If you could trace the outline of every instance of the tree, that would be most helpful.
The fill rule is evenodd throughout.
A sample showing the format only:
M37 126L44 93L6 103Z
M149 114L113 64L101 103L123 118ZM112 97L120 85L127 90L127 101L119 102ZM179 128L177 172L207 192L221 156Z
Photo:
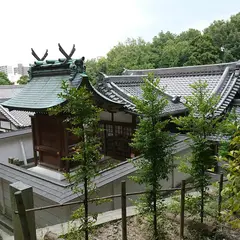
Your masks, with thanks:
M191 175L193 183L195 188L200 191L201 195L201 199L199 213L200 211L201 222L203 222L204 208L204 201L205 199L207 186L210 184L208 175L207 174L207 169L211 168L215 165L215 161L211 147L211 143L208 139L208 137L218 133L220 126L220 117L217 117L214 115L219 98L218 96L214 95L208 90L208 86L206 82L199 81L189 86L192 88L192 95L187 97L185 105L188 110L188 115L177 118L178 117L173 118L173 123L177 124L182 131L186 131L190 139L189 144L192 154L190 157L184 157L181 167L182 171Z
M13 84L8 78L7 74L3 73L5 72L0 72L0 85L12 85Z
M120 74L123 72L124 68L131 69L144 69L153 68L153 64L151 64L150 59L151 55L150 50L150 44L145 42L143 39L140 38L136 40L134 39L127 39L125 43L120 43L109 51L107 55L107 73L110 74Z
M29 77L26 75L22 75L24 76L21 76L19 80L18 79L17 84L27 84L29 80Z
M176 35L170 32L169 31L165 33L162 31L156 36L154 36L151 45L151 63L154 64L154 68L157 68L162 67L161 64L161 59L164 58L162 51L166 44L169 40L175 41L176 37Z
M178 41L187 41L189 42L200 36L201 36L201 32L199 30L193 29L189 28L191 29L189 29L186 31L181 32L177 37Z
M62 86L63 92L58 96L62 99L66 99L66 104L50 109L50 114L65 116L65 123L69 126L67 130L77 137L79 141L74 147L72 156L67 156L64 160L77 162L79 166L73 173L67 173L66 175L68 179L73 185L72 187L75 192L80 193L84 195L84 210L81 206L73 215L73 219L79 219L83 221L80 227L85 233L85 240L87 240L90 227L92 223L89 219L89 210L88 201L92 194L95 193L96 188L93 182L93 180L97 175L99 171L99 166L98 162L101 158L101 155L99 151L100 147L99 130L99 119L100 109L94 105L92 96L85 86L81 87L78 89L69 87L69 86L65 81ZM83 188L79 188L79 184L83 184ZM84 211L84 217L81 216Z
M107 59L103 57L102 57L97 60L98 59L91 59L86 61L86 72L88 76L90 81L94 84L96 84L98 77L99 72L107 73Z
M222 49L222 53L220 57L221 61L223 62L234 61L238 61L240 58L240 45L239 41L240 33L240 13L237 14L232 16L231 16L230 20L227 21L223 20L214 21L209 27L204 30L204 34L206 34L212 38L213 43L218 49Z
M142 199L143 208L142 209L143 213L148 213L153 217L154 235L154 239L158 239L157 221L158 213L161 204L156 202L161 199L159 192L162 186L159 180L168 179L168 174L171 169L171 165L173 156L172 151L172 146L174 142L174 138L165 130L168 120L162 120L161 115L168 102L164 97L164 89L159 87L159 79L155 79L153 74L149 74L147 78L143 78L144 84L143 82L142 89L143 93L141 99L133 98L134 103L135 103L140 122L139 123L133 138L131 146L137 150L142 156L140 159L133 162L137 169L137 174L133 179L137 182L146 186L146 190L149 191Z
M240 193L239 195L240 189L240 152L239 148L240 142L240 128L239 121L234 111L226 120L224 128L224 135L225 137L223 141L221 142L220 147L218 159L222 164L223 169L225 169L228 182L224 185L222 193L223 199L223 208L221 214L221 219L229 223L236 228L240 228L240 220L238 216L240 212Z
M214 45L211 38L207 35L202 35L195 38L190 42L190 46L189 50L191 53L188 60L185 64L186 65L196 65L213 64L219 62L220 54L220 48L218 48L215 46Z
M170 40L168 41L167 41L165 46L163 47L162 52L162 56L159 61L160 61L160 66L163 67L175 67L182 66L187 62L190 55L191 54L189 50L189 43L186 41L181 41L177 42L177 41Z

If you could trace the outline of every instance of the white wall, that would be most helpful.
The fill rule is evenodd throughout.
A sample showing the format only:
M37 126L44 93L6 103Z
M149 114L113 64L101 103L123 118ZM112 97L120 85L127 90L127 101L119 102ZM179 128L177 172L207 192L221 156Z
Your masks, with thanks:
M17 158L20 160L24 160L24 156L23 151L21 145L21 140L22 142L25 153L27 159L33 158L33 150L32 135L31 131L19 130L21 131L17 131L6 133L1 133L0 136L0 162L6 163L8 162L8 158L11 157Z
M119 122L132 123L132 115L130 114L124 113L126 112L120 111L122 112L118 112L113 114L114 115L113 117L115 122ZM109 112L104 111L100 113L100 119L103 120L108 121L112 121L112 114Z

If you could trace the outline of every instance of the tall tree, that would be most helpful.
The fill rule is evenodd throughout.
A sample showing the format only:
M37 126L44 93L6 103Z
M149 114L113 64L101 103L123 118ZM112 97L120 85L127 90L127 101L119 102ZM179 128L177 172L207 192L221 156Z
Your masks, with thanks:
M75 192L84 194L84 211L81 206L72 216L77 219L83 220L82 225L80 227L85 233L85 240L88 240L89 229L90 229L92 223L89 219L89 208L88 201L92 194L95 193L96 188L93 180L97 175L99 171L99 166L98 162L101 158L99 150L100 149L99 128L99 119L100 109L95 106L93 100L91 93L83 86L78 89L72 88L65 82L64 82L62 87L64 91L58 96L62 99L66 99L66 104L50 109L50 114L65 116L65 123L69 126L68 131L75 135L79 141L74 147L72 156L67 156L64 160L77 162L79 167L72 173L67 173L66 175L70 182L73 183L73 188ZM83 183L83 189L78 187ZM84 216L82 216L82 212L84 212Z
M207 35L202 35L198 37L197 37L190 42L190 46L189 50L191 53L189 57L189 60L184 64L187 65L196 65L213 64L219 62L220 50L219 48L215 47L212 41L211 37L210 37Z
M235 228L240 228L240 220L238 216L240 209L240 193L239 195L240 189L240 152L239 148L240 140L240 129L239 120L235 111L232 108L232 112L228 116L224 122L223 129L223 133L224 137L220 143L218 158L217 158L222 164L223 169L226 171L226 176L228 180L224 185L221 193L223 198L222 206L221 219L222 220L231 224Z
M146 78L143 79L144 82L142 86L142 99L134 98L133 100L136 105L137 112L138 112L140 121L135 132L132 144L132 147L139 151L142 156L140 159L135 161L134 163L137 168L137 174L134 180L140 184L144 184L149 192L142 198L143 212L151 215L153 220L154 232L154 239L158 239L157 218L160 210L161 200L160 202L161 196L159 192L162 186L159 180L168 179L168 173L170 172L173 155L172 152L172 146L174 142L174 137L170 136L169 132L165 131L165 128L169 121L161 119L161 116L168 102L164 97L164 89L159 87L159 79L155 79L153 74L149 74Z
M0 72L0 85L12 85L13 84L8 78L7 74L3 73L5 72Z
M200 212L201 222L203 222L204 207L204 203L206 194L206 187L210 184L209 179L207 172L207 169L212 168L215 164L215 160L211 148L211 143L208 139L208 137L218 133L220 118L214 115L219 98L218 96L212 95L208 88L207 82L199 81L191 85L192 91L192 95L185 98L187 99L185 104L188 110L189 114L186 116L182 116L178 118L173 118L173 122L178 125L181 131L186 131L190 139L189 144L192 154L190 157L186 156L183 160L181 170L191 175L194 186L200 191L201 197L200 207L199 212Z
M193 29L189 28L191 29L189 29L186 31L181 32L177 37L178 41L189 41L189 42L200 36L201 36L201 32L199 30Z
M189 43L186 41L178 41L170 40L168 41L167 41L165 46L163 47L162 52L161 58L159 59L161 68L162 67L174 67L183 66L188 60L191 53L190 54L189 47Z
M94 84L97 82L99 72L107 73L107 59L104 57L102 57L98 59L91 59L86 61L86 72L91 82Z
M168 41L173 40L171 41L175 41L176 35L170 32L169 31L165 33L162 31L156 36L154 36L151 45L151 61L153 65L154 63L154 68L157 68L162 67L161 64L161 60L164 56L162 52L163 48L164 48Z
M240 36L240 13L237 14L232 16L231 16L230 20L225 21L223 20L214 21L211 25L204 30L204 34L206 34L212 38L213 42L213 43L218 49L222 49L222 52L220 58L222 62L232 61L236 61L240 59L240 44L239 40Z
M129 39L124 43L120 43L109 51L107 55L107 73L110 74L120 74L123 72L124 68L131 69L143 69L152 68L153 66L150 61L150 47L149 43L147 43L142 39L140 38L136 40L134 39Z

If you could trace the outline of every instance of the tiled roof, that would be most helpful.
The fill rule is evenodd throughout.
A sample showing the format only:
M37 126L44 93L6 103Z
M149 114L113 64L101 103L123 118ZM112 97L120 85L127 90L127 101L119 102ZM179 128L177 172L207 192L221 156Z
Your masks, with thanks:
M33 192L39 195L58 203L63 203L71 201L79 197L79 194L76 194L71 190L70 185L67 181L61 181L47 177L17 166L11 164L5 163L0 163L0 178L1 178L12 183L19 181L24 183L33 187ZM103 171L100 175L95 178L94 182L98 188L132 173L136 170L132 163L127 161L122 163L111 169ZM175 145L175 153L181 152L189 147L184 141L188 138L184 135L177 136L177 141ZM83 187L80 184L79 187Z
M132 97L137 97L141 98L142 96L142 92L141 85L143 82L141 78L145 76L105 76L105 78L103 81L99 82L97 89L110 99L119 103L123 104L126 110L133 111L133 112L136 110L134 105L132 101ZM182 112L186 110L186 109L182 103L178 102L179 103L175 103L171 102L172 96L166 94L165 98L166 97L169 101L167 107L165 108L164 113L171 114Z
M4 101L9 99L15 96L23 89L24 85L0 85L0 101Z
M67 61L56 61L36 62L30 69L30 81L19 94L7 101L2 104L5 107L16 110L35 111L43 111L49 108L62 103L66 100L64 99L59 99L58 94L62 92L61 85L62 87L62 81L67 81L70 85L74 87L78 87L81 83L82 79L86 76L84 72L82 59L81 61L80 59L74 60L71 59Z
M31 126L31 120L30 116L32 113L24 111L18 111L16 110L10 111L6 108L0 105L0 111L15 127L19 128Z
M68 81L69 75L61 75L59 76L54 76L34 77L16 97L9 100L3 103L2 105L7 107L11 109L11 108L15 109L31 111L46 109L54 106L60 104L66 100L58 98L58 95L62 91L61 87L63 79ZM75 80L81 82L82 77L79 73Z
M29 116L30 113L28 112L22 111L18 111L14 110L10 112L7 108L4 108L1 104L0 107L0 111L14 126L18 128L27 127L31 125L31 120ZM24 86L22 85L1 85L0 88L0 103L2 103L10 99L15 96L23 90Z
M108 76L104 75L103 79L99 81L99 88L108 94L112 99L116 98L113 93L120 95L122 101L127 100L130 102L125 104L127 108L135 109L131 102L131 96L136 96L141 97L142 93L140 86L142 82L142 78L146 76L150 72L154 73L155 76L160 78L160 85L165 88L165 92L169 99L169 103L165 110L165 112L170 114L180 112L185 110L183 103L184 103L184 97L191 95L191 91L190 84L200 80L208 82L208 88L211 93L216 93L220 94L221 98L218 105L218 109L216 113L218 115L225 111L235 96L240 87L240 77L236 72L236 68L240 69L239 62L233 62L231 63L197 66L170 68L166 68L142 70L125 70L121 76ZM170 100L175 96L181 96L180 103L174 103Z

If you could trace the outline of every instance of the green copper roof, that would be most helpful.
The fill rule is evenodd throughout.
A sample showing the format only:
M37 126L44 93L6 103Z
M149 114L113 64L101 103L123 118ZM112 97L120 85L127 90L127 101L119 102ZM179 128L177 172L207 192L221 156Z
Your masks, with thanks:
M4 102L4 106L10 109L26 110L31 111L42 110L46 110L47 108L55 106L65 101L64 99L59 99L58 94L62 92L61 86L63 80L68 80L70 75L66 75L51 76L47 76L33 77L32 79L24 88L20 93L8 101ZM83 75L79 73L75 77L71 84L76 87L80 85Z
M63 81L67 81L73 87L79 87L82 81L82 79L87 77L85 73L84 64L83 65L84 57L80 59L63 59L42 61L38 61L34 63L29 70L29 74L30 80L29 82L20 93L9 100L4 102L2 105L12 110L37 111L44 111L51 107L58 105L64 102L66 100L58 98L58 94L62 92L61 86Z

